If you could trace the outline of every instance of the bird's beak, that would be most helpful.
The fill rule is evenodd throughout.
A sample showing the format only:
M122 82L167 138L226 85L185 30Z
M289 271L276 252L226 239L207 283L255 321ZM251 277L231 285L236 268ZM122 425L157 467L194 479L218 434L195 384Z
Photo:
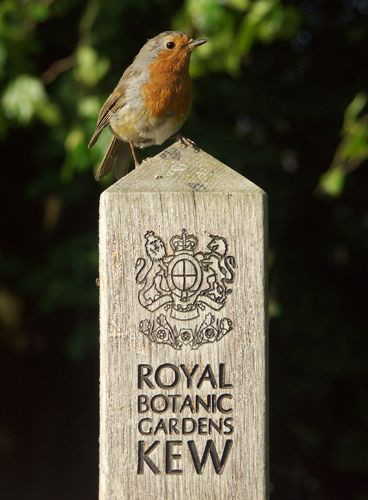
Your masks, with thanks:
M199 39L197 40L193 39L187 44L187 48L192 49L196 48L196 47L201 45L207 42L207 40L205 39Z

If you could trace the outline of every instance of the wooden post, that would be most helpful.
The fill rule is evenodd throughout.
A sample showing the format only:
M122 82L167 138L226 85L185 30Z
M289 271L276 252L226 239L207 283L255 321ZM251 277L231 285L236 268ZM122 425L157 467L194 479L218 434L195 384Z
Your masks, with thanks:
M265 287L266 276L265 257L266 244L265 193L255 185L203 151L176 143L113 185L102 194L100 206L100 317L101 339L100 414L100 500L227 500L265 500L267 496L267 329Z

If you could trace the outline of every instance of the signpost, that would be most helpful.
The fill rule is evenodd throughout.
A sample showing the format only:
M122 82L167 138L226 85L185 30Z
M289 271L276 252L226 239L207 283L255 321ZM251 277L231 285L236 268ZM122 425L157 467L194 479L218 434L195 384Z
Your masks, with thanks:
M267 328L265 288L266 277L265 256L266 248L265 193L252 183L204 152L178 142L120 180L102 194L100 208L100 317L101 339L100 414L100 500L148 500L152 499L195 500L266 500L267 496Z

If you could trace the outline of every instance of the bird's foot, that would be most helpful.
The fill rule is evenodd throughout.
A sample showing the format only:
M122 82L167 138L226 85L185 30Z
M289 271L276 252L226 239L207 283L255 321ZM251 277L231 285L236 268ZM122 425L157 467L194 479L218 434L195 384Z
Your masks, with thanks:
M129 145L131 149L133 160L134 160L135 168L138 168L140 165L140 163L136 154L135 148L133 143L131 142L129 142Z
M182 134L176 134L174 137L176 141L180 141L181 144L185 147L191 146L197 151L201 150L200 149L193 140L183 136Z

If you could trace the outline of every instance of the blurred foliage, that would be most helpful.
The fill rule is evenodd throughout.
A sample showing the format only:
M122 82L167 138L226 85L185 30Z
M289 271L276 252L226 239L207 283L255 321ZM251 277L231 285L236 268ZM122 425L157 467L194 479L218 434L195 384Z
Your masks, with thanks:
M145 40L170 27L208 38L208 43L194 53L191 70L194 81L194 107L183 131L204 149L251 179L269 193L270 245L270 405L272 498L283 500L367 499L367 458L363 437L368 424L368 408L363 381L367 375L366 297L368 241L367 182L368 134L368 53L368 0L299 0L109 0L2 0L0 7L0 138L2 155L0 277L0 364L5 385L0 419L1 499L88 500L97 496L97 398L98 382L97 241L98 195L113 179L96 184L92 173L107 148L109 132L103 134L93 150L86 149L101 105ZM159 148L151 148L146 155L157 154Z
M194 75L200 75L210 71L227 71L233 74L239 72L242 62L247 56L253 44L258 41L269 43L278 39L291 39L297 34L301 19L299 11L296 7L282 4L279 0L230 0L226 1L212 0L186 0L183 7L174 20L174 27L189 32L198 32L207 36L209 40L208 44L193 55L192 70Z
M26 74L15 77L4 91L2 98L2 106L5 118L15 121L22 125L28 125L32 118L36 117L40 119L50 126L58 126L60 123L60 117L59 108L50 102L49 98L42 83L39 79Z
M321 176L319 187L321 191L332 196L336 196L340 195L343 189L346 175L361 165L364 161L368 159L368 112L363 110L367 107L368 95L364 92L359 92L346 109L344 122L342 132L342 140L336 152L334 159L330 168L325 174Z

